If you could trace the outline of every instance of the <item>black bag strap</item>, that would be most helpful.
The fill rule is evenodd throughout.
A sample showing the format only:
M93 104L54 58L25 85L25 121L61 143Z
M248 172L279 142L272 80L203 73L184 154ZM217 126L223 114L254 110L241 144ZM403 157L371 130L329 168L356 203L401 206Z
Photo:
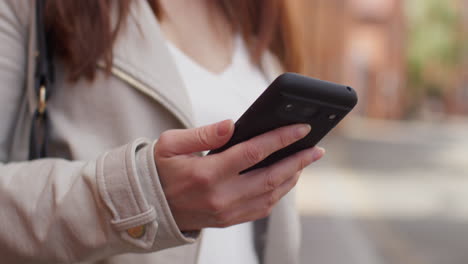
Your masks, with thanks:
M52 57L53 53L51 47L47 42L48 38L47 37L44 17L46 0L36 0L36 40L37 46L36 55L36 67L34 77L34 91L38 99L37 108L34 113L32 119L29 147L29 160L47 157L47 150L49 126L49 121L47 109L47 103L53 83L54 77L53 59Z

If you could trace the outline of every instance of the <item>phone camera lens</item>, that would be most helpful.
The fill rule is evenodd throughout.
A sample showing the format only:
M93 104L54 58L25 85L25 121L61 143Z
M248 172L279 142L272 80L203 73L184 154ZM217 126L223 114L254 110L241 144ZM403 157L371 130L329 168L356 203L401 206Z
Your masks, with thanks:
M338 117L337 116L336 114L332 114L328 116L329 120L334 120Z
M289 112L293 110L294 107L293 104L286 104L285 107L285 111Z

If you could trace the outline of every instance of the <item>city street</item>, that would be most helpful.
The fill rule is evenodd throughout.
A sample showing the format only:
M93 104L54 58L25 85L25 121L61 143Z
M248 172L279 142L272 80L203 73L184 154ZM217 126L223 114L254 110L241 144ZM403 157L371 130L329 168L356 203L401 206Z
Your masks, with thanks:
M454 122L431 123L423 122L409 123L355 119L350 122L337 133L328 137L321 145L327 148L327 157L306 170L298 186L298 206L302 215L303 233L302 263L343 264L468 264L468 120L458 120Z

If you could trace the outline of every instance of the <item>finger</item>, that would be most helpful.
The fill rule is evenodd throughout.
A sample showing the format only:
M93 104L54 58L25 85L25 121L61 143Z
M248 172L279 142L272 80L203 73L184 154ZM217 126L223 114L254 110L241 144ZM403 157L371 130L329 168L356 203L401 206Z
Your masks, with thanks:
M237 173L246 169L256 164L278 150L283 148L303 138L310 132L311 128L309 124L297 124L276 129L236 145L217 155L212 156L219 161L223 161L222 165L225 166L225 170Z
M170 130L163 133L158 140L155 151L159 156L170 157L185 154L190 154L196 152L218 148L226 144L231 137L234 130L233 120L226 120L217 123L201 127L189 129Z
M257 196L274 190L290 178L296 173L303 170L307 166L323 157L325 151L321 148L315 147L313 148L304 150L282 160L268 167L246 173L244 178L246 182L250 182L249 186L256 187L252 192L252 195Z
M235 209L217 215L214 223L214 227L225 227L246 222L260 219L266 217L271 214L271 212L276 204L296 185L300 176L300 172L297 172L290 178L272 192L265 193L250 200L250 201L239 204Z
M236 178L230 180L223 186L227 201L231 204L235 204L242 203L260 195L273 191L294 176L298 172L302 171L303 168L316 161L322 157L324 152L322 148L314 147L316 148L301 151L283 160L268 167L252 171L242 175L236 175Z

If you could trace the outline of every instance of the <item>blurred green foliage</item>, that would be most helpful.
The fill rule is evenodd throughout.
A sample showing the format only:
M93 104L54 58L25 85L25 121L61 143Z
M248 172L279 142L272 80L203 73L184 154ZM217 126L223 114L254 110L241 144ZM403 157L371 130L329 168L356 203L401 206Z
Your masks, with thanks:
M412 99L416 104L426 97L440 98L443 94L445 89L450 89L456 76L458 66L461 62L462 56L463 40L460 34L460 26L461 18L454 0L406 0L406 6L408 22L408 49L407 59Z

